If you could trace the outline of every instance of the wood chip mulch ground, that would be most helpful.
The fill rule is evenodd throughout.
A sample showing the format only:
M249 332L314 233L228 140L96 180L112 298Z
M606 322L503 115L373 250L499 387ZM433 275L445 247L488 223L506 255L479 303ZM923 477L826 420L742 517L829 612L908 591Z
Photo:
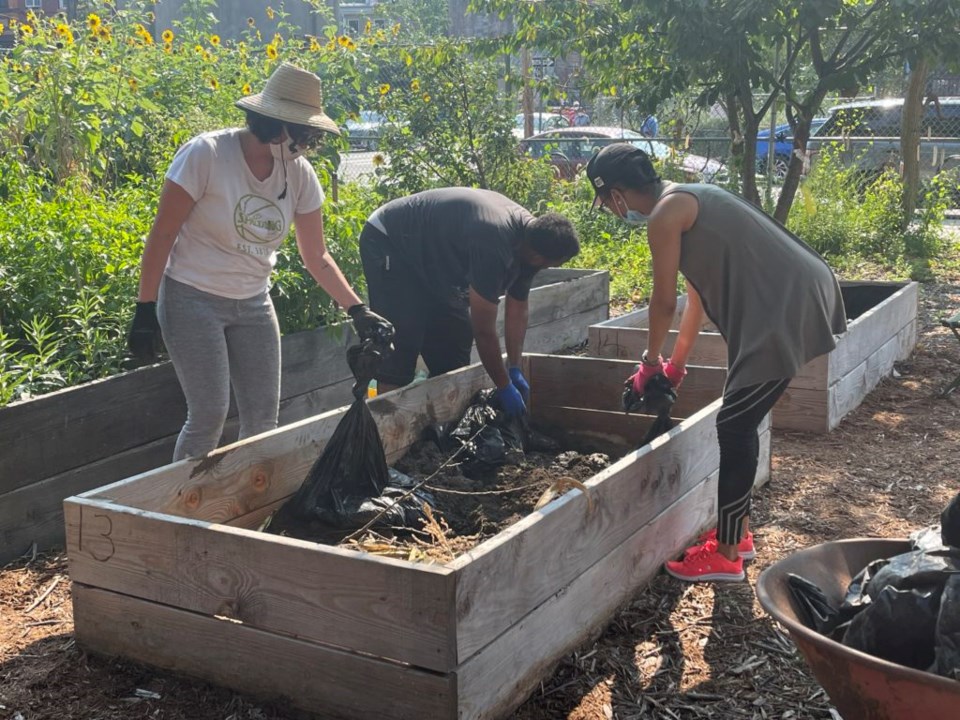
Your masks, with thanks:
M756 498L753 514L758 556L748 567L748 584L686 586L661 574L620 611L598 640L566 657L515 714L518 720L688 720L706 718L802 720L839 717L786 636L760 609L752 588L764 567L796 550L822 541L861 536L898 537L937 520L940 510L959 489L957 449L960 445L960 391L945 399L936 394L960 369L960 346L936 318L960 308L960 273L943 284L926 283L922 292L920 341L914 354L829 436L774 432L772 481ZM0 570L0 720L277 720L303 717L286 706L265 703L202 683L124 662L87 656L74 645L67 565L62 554L23 559Z

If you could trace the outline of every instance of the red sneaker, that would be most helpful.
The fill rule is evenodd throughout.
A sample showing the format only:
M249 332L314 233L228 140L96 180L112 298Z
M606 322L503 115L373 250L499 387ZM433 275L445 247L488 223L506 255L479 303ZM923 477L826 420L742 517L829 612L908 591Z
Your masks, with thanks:
M687 549L682 559L678 561L670 561L665 564L666 571L674 577L689 582L712 581L741 581L746 577L743 568L743 559L738 557L736 561L731 561L717 551L717 541L708 541L703 544Z
M754 545L754 540L752 532L748 532L738 545L738 549L739 557L745 560L753 560L756 556ZM703 544L709 541L717 541L717 531L715 528L700 535L697 540L698 544Z

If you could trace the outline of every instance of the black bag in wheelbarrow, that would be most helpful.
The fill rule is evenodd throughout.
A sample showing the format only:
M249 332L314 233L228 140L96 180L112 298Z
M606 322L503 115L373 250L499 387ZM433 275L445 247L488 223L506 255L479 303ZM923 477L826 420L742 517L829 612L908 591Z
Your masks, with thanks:
M353 390L355 399L298 490L275 514L266 528L269 532L313 539L333 531L351 531L373 522L374 526L400 528L419 528L423 504L432 500L426 493L411 490L409 478L389 469L377 425L366 403L367 389L387 353L392 352L391 337L377 336L347 349L347 360L356 381Z

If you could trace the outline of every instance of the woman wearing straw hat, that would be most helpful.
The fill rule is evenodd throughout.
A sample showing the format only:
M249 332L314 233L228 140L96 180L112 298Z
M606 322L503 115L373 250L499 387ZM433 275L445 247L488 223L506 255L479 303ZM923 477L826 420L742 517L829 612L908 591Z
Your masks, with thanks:
M187 419L176 442L174 460L205 455L217 446L228 411L231 384L239 413L241 439L276 428L278 419L280 380L280 333L268 289L277 250L293 225L304 266L328 294L351 315L358 334L364 338L383 328L392 331L388 322L365 307L325 247L321 207L324 197L316 172L301 154L317 145L325 132L340 134L336 125L323 111L319 77L285 62L269 78L263 91L235 102L246 114L246 127L202 133L180 148L167 172L154 224L147 238L142 262L137 309L128 338L129 349L141 360L154 360L161 334L187 400Z

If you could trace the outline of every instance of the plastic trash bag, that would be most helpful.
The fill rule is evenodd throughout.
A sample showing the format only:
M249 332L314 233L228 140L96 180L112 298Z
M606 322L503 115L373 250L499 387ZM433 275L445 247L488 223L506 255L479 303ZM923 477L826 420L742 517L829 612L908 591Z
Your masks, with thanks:
M872 597L872 602L852 620L843 638L844 645L880 658L919 670L927 670L934 662L934 642L940 605L941 589L937 587L902 589L889 585Z
M942 533L940 524L936 524L915 531L909 534L908 539L912 550L919 550L930 551L944 548L944 544L942 541Z
M929 671L955 680L960 680L960 575L954 575L947 582L942 593L934 641L935 662Z
M943 549L932 551L913 551L892 557L884 566L877 570L874 576L866 585L866 591L872 601L876 602L878 596L889 587L901 590L922 587L933 587L940 591L952 574L960 573L960 549Z
M941 538L944 546L950 546L956 548L960 548L960 493L958 493L942 512L941 517Z
M390 338L377 337L348 348L347 359L356 380L354 391L355 400L341 420L323 451L314 463L297 492L278 510L266 528L269 532L289 534L298 537L315 536L331 529L343 530L358 529L376 519L376 526L419 528L423 503L431 500L423 493L407 494L413 482L398 472L391 476L377 425L366 403L366 389L378 370L383 358L391 351Z
M625 381L622 402L623 408L627 413L640 412L656 416L653 423L640 443L640 448L675 427L670 415L677 398L676 390L664 374L658 373L649 379L644 387L643 395L638 397L632 386L632 377Z
M493 390L481 390L474 397L470 405L455 425L437 425L429 430L428 437L432 438L443 452L459 452L456 457L467 477L486 474L505 464L519 464L523 462L528 432L525 418L509 418L500 409Z
M788 587L800 620L808 627L813 629L822 634L830 634L840 621L840 615L837 608L834 608L820 587L803 577L790 572L787 576Z

